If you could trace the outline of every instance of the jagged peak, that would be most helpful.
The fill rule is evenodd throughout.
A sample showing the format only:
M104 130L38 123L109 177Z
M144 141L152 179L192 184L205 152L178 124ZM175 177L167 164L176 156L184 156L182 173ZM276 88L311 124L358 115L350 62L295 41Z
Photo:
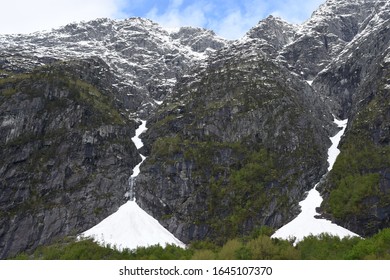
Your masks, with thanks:
M338 20L341 18L343 19L348 18L354 21L358 25L362 23L371 13L374 8L380 3L385 3L388 1L380 0L328 0L319 7L318 9L313 12L311 17L305 22L302 25L303 30L330 23L336 19Z
M177 30L171 33L191 33L193 34L202 32L203 33L208 33L212 35L216 35L214 31L205 28L199 27L184 26L176 29Z
M278 17L271 15L266 18L262 20L254 27L247 32L243 40L250 40L259 39L265 43L269 45L276 50L280 50L284 46L289 43L291 43L296 34L297 30L297 26L289 23Z
M289 23L281 18L273 15L270 15L264 19L260 20L257 25L252 28L251 29L248 33L249 33L254 30L261 28L267 28L269 25L278 26L282 28L289 28L293 29L297 28L297 25Z
M182 27L178 30L170 32L170 37L174 40L185 46L190 47L193 51L198 52L204 52L207 50L219 49L225 46L228 41L216 35L214 31L203 28L197 27Z

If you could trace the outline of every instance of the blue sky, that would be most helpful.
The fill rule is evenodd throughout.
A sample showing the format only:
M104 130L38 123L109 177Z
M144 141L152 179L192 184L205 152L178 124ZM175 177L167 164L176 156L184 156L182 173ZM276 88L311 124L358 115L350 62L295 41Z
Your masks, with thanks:
M300 23L308 19L313 11L326 0L243 0L239 1L227 0L162 0L158 1L146 0L11 0L0 0L2 15L0 19L0 34L13 33L27 33L42 30L49 30L72 22L85 21L103 17L118 19L136 16L150 18L165 27L196 26L203 27L214 30L220 36L230 39L237 39L244 35L247 31L261 20L269 15L279 16L291 23Z

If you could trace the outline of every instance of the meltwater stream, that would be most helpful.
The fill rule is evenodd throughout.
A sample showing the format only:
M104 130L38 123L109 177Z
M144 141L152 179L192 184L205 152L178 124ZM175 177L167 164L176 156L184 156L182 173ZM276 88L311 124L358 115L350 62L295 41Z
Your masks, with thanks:
M272 236L274 238L286 239L295 238L295 245L305 237L311 235L318 235L322 233L327 233L342 238L348 236L358 236L358 235L342 227L335 224L328 220L314 218L318 214L315 209L320 206L323 200L316 188L318 183L308 193L307 197L298 204L301 206L301 213L293 220L276 231ZM348 120L338 120L335 118L334 123L338 125L342 129L334 136L330 138L332 145L328 150L328 172L332 169L337 157L340 152L338 148L339 143L345 131Z
M142 160L138 165L134 167L128 182L129 186L129 190L125 195L129 200L114 213L92 228L81 234L81 237L88 238L92 238L103 246L108 244L115 247L120 250L127 248L132 249L139 247L145 247L159 244L164 247L167 244L173 244L181 247L185 247L184 243L177 239L156 220L137 205L134 195L134 186L136 179L140 172L140 166L147 157L140 155ZM143 132L147 130L145 120L141 120L141 125L136 129L136 135L131 139L139 150L143 145L142 141L139 137Z

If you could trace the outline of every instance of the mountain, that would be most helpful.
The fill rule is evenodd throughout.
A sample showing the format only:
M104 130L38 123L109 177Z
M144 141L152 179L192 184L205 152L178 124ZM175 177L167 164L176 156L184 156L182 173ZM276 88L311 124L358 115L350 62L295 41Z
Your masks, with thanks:
M196 239L226 237L251 232L259 223L279 228L299 211L296 206L313 181L326 171L326 151L330 143L328 136L334 130L331 114L325 110L320 99L308 84L276 63L260 50L256 40L242 43L235 43L211 56L207 66L196 69L178 81L175 89L148 121L148 130L143 137L148 158L142 166L142 171L137 180L136 194L137 202L184 242Z
M359 0L355 1L347 0L338 0L330 1L328 0L315 11L310 19L304 23L298 28L297 35L293 42L285 47L281 54L282 59L287 63L288 67L297 73L301 74L306 80L311 80L322 70L338 56L355 37L363 32L362 30L369 19L379 11L382 10L386 13L386 9L387 1L381 0Z
M5 258L68 235L77 235L91 228L116 211L126 202L132 170L141 162L140 153L146 157L133 184L137 204L184 243L205 239L219 244L230 238L248 235L265 225L277 229L291 221L300 213L299 203L319 180L318 189L324 199L317 213L362 236L369 236L390 225L390 175L389 124L390 4L383 0L328 0L302 25L294 25L272 16L261 21L239 40L228 42L206 29L187 27L169 32L148 19L135 18L119 21L104 19L71 24L49 32L39 32L27 35L0 35L0 142L2 147L0 165L0 258ZM331 144L330 138L341 130L334 122L334 117L349 120L339 146L340 152L332 170L328 173L327 151ZM146 120L148 129L140 136L145 146L139 149L132 141L141 120Z
M72 24L51 32L1 36L0 58L1 76L0 88L1 92L0 107L1 152L0 183L1 192L0 245L1 258L44 244L58 237L80 233L90 228L115 211L126 201L127 183L133 168L139 163L140 157L134 144L131 140L138 125L138 117L147 116L165 95L170 92L178 76L193 65L203 63L204 55L228 43L209 31L197 28L184 28L174 33L169 33L151 21L137 18L121 21L102 19L86 23Z
M175 32L170 33L150 20L138 18L131 18L123 21L115 21L107 19L99 19L94 21L70 24L50 32L39 32L28 35L10 35L0 36L0 52L2 59L0 63L3 70L16 71L30 71L35 68L53 61L98 57L105 62L116 79L112 84L117 90L116 97L130 112L145 113L157 105L156 101L162 100L174 85L178 77L193 66L202 62L207 54L225 46L228 42L216 36L213 32L198 28L182 28Z

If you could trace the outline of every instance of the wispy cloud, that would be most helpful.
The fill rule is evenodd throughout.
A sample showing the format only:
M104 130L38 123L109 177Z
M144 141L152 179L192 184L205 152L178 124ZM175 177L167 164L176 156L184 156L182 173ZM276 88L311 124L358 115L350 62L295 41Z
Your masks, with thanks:
M262 0L250 0L248 1L244 1L239 5L235 3L231 3L230 7L226 7L226 11L224 14L224 16L218 19L213 19L209 21L208 27L214 30L218 34L223 37L229 39L236 39L241 37L252 27L260 20L264 18L267 14L267 7L266 3Z
M183 0L172 0L164 11L159 10L158 6L154 6L146 15L146 17L156 21L165 27L173 27L190 26L203 27L207 26L208 20L207 16L212 9L212 4L205 3L204 1L198 1L194 3L184 6L183 4Z
M300 23L309 18L312 12L320 6L326 0L309 0L311 1L303 0L277 0L271 12L272 15L278 16L282 18L291 23Z
M235 1L198 1L188 4L181 0L171 0L168 6L163 7L155 5L145 16L159 23L165 27L170 27L192 26L203 27L211 29L221 36L230 39L239 38L262 17L261 11L263 6L260 0L249 0L239 2Z
M188 1L178 0L171 0L167 6L163 7L155 5L145 16L156 21L166 27L195 26L203 27L211 29L224 38L235 39L242 37L247 31L261 20L271 14L282 18L291 23L299 23L309 18L310 14L325 0L251 0L236 1L228 0L222 1L218 0L210 1L198 1L188 4Z
M125 17L125 15L121 12L126 5L126 0L54 0L13 0L11 1L2 1L1 6L2 13L0 19L0 33L27 33L42 30L46 30L63 25L67 24L71 22L95 19L101 17Z
M297 23L304 21L325 0L243 0L239 1L233 0L200 0L196 1L188 0L68 0L17 0L7 1L3 0L1 6L0 33L24 33L42 30L46 30L73 22L90 20L101 17L122 18L133 16L147 17L166 27L197 26L211 29L221 36L230 39L236 39L241 37L253 26L270 14L279 16L290 22Z

